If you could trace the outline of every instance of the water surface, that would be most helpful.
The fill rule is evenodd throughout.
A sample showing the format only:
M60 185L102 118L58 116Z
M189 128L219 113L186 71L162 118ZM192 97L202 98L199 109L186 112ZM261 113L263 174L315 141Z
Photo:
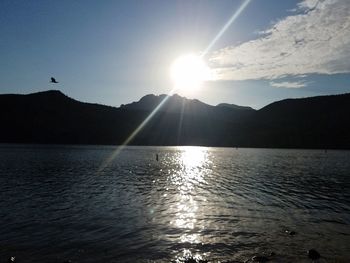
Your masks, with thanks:
M216 262L232 261L243 262L257 254L277 253L270 262L310 262L305 253L310 248L316 248L322 255L321 262L350 262L350 151L251 149L184 147L127 147L111 159L116 147L96 146L42 146L0 145L0 261L13 254L22 262L62 262L69 259L75 262L180 262L189 257ZM296 235L289 235L286 230L296 231ZM159 161L154 157L159 154Z

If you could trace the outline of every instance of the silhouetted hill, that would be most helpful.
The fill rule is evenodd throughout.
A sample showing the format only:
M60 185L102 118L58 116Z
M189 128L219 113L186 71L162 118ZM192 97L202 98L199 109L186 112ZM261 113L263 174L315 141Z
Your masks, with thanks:
M123 105L119 108L126 110L139 111L153 111L156 107L162 103L162 106L156 111L168 114L172 113L177 114L192 115L196 117L210 117L233 121L235 121L252 113L253 109L249 107L245 107L237 106L237 108L226 107L216 106L209 105L200 101L196 99L188 99L175 94L171 96L168 96L164 94L158 96L150 94L143 97L137 102L133 102L129 104Z
M151 94L142 97L138 102L134 102L125 105L121 105L121 109L136 110L141 110L150 111L154 109L164 100L166 100L166 102L159 110L163 112L181 112L184 108L191 107L192 111L201 112L206 111L215 107L204 103L197 100L190 100L184 97L182 97L176 94L171 96L168 96L164 94L158 96Z
M349 137L350 120L349 116L350 112L350 94L343 94L341 95L319 96L315 97L296 99L288 99L272 103L257 111L254 118L254 123L255 129L259 129L253 134L257 141L262 142L262 140L278 147L329 148L350 148L350 135Z
M218 107L225 107L233 109L244 110L254 110L254 109L248 106L241 106L233 104L223 103L221 103L216 106Z
M196 145L219 146L257 147L316 148L350 148L349 123L348 117L350 113L350 94L331 96L323 96L300 99L291 99L275 102L257 111L250 108L228 104L220 104L215 107L196 100L190 100L177 95L170 96L162 95L146 95L137 102L123 105L119 108L89 103L83 103L68 97L59 91L48 91L25 95L18 95L12 94L0 95L0 143L46 143L69 144L122 144L152 112L152 117L130 143L138 145ZM154 109L164 100L166 101L155 112Z
M125 121L126 123L125 115L116 108L100 105L80 102L70 98L59 91L48 91L25 95L0 95L0 119L1 123L0 142L33 143L94 143L101 144L117 142L121 141L121 135L125 137L129 130L125 131L128 127L128 123L119 128L118 123ZM112 132L118 128L118 133Z

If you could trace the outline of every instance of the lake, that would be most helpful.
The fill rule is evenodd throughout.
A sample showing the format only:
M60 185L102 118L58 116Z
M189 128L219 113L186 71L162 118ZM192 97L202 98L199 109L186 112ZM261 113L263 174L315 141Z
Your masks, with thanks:
M297 150L189 147L127 147L120 151L111 146L74 146L0 145L0 262L4 262L10 256L16 256L19 262L63 262L69 260L73 262L182 262L187 258L212 262L244 262L256 255L269 255L270 262L311 262L306 253L308 249L315 248L321 255L320 262L350 262L350 151Z

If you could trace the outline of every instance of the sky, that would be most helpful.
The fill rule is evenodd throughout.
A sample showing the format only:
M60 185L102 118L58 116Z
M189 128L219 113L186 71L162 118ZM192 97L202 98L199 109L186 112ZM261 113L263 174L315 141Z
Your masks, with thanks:
M1 0L0 8L0 93L16 93L25 94L57 88L70 97L87 102L116 106L138 100L146 94L167 94L174 88L170 76L170 68L174 60L180 56L191 53L201 55L214 77L203 83L200 88L192 92L178 91L180 95L197 99L212 105L224 102L253 107L258 109L274 101L283 99L345 93L350 92L350 0L279 0L162 1L145 0L141 1L53 0L23 1ZM59 80L58 84L48 83L51 76Z

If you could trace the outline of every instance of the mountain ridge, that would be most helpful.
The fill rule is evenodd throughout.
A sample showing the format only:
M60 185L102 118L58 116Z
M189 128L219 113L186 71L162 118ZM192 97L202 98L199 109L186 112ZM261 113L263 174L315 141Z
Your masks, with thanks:
M243 147L296 148L327 148L350 149L350 137L348 133L350 126L348 118L350 111L350 93L335 95L283 100L271 103L258 111L245 106L209 105L198 100L192 100L176 95L171 96L150 94L142 97L139 101L117 107L81 102L70 97L57 90L52 90L24 95L14 94L6 94L0 95L0 122L2 126L0 133L0 143L44 143L67 144L122 144L143 122L159 104L165 98L164 104L155 111L150 119L129 144L136 145L189 145Z
M185 97L181 96L177 94L169 95L163 94L157 95L151 94L147 94L138 101L126 104L123 104L119 107L124 109L143 110L152 110L158 106L163 100L168 100L167 104L170 106L162 110L173 111L176 106L180 106L188 104L196 104L197 107L207 107L211 108L220 107L229 107L233 109L253 109L247 106L240 106L233 104L226 104L222 103L215 106L205 103L197 99L189 99Z
M224 103L220 103L215 106L217 107L225 107L234 109L245 110L256 110L251 107L247 106L242 106L234 104Z

